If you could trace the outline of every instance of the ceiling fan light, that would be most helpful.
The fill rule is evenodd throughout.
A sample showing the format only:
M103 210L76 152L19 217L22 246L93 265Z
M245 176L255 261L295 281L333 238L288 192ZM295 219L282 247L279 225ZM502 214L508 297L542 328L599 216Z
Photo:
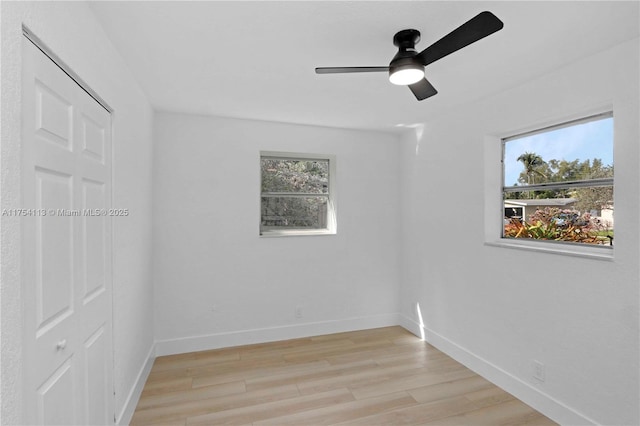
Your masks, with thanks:
M415 83L421 80L424 76L424 70L421 66L415 65L406 65L394 69L390 72L389 79L392 84L399 85L410 85Z

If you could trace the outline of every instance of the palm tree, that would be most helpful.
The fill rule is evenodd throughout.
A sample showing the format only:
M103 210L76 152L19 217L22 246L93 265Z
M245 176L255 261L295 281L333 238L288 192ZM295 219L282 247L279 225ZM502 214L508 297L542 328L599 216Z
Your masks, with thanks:
M537 168L545 164L545 163L541 156L532 152L525 152L518 157L517 160L523 163L527 177L527 183L530 185L535 183L535 176L536 174L543 177L547 177ZM528 190L528 197L533 199L532 192Z
M534 176L537 175L544 177L546 177L538 168L545 164L544 160L537 154L530 152L525 152L518 157L517 160L523 163L527 177L528 184L532 184L536 182Z

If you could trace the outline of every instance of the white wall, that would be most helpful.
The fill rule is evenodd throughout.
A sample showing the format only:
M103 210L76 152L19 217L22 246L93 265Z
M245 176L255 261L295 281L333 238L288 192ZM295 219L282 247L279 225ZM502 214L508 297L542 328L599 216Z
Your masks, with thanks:
M144 95L85 3L73 2L3 2L1 6L2 43L1 60L2 82L2 127L1 132L2 208L20 208L20 178L21 48L23 23L42 40L115 110L113 117L113 155L114 173L113 206L131 210L130 218L114 220L114 331L116 411L120 414L143 366L147 360L153 343L153 290L151 280L151 218L152 111ZM2 346L0 351L1 365L1 424L20 424L22 416L21 370L22 366L21 344L22 318L20 292L20 219L1 217L2 283L0 295Z
M415 305L419 302L428 340L563 424L583 424L591 422L612 425L639 425L639 245L639 132L638 40L634 40L580 61L505 92L452 111L402 140L403 274L400 305L405 326L419 332ZM499 192L500 172L499 136L588 112L612 104L615 117L615 195L616 235L614 261L607 261L485 246L486 211L501 217ZM546 365L546 380L541 383L532 379L532 363L535 358ZM485 188L485 181L498 183L493 188Z
M154 268L157 352L162 354L393 324L397 323L399 220L399 143L397 137L388 134L223 118L157 113L155 117L154 198ZM337 235L259 238L260 179L259 156L260 150L334 154L337 158ZM294 318L295 306L302 306L303 318Z

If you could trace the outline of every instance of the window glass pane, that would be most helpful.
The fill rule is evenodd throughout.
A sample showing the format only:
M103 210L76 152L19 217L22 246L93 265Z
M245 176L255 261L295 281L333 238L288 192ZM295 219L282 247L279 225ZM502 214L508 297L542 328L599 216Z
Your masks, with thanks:
M327 210L328 198L324 196L312 197L295 197L280 196L276 197L262 197L261 204L262 213L261 216L261 227L267 229L272 228L307 229L323 229L327 228Z
M329 160L283 159L264 157L261 160L262 192L290 192L310 194L328 194L329 180Z
M614 233L613 202L613 186L604 187L588 187L558 190L556 194L546 194L550 191L526 191L505 193L504 204L504 238L524 238L607 245L612 245Z
M508 140L504 145L504 186L519 186L552 182L560 182L613 177L613 118L609 116L604 118L583 122Z
M613 114L604 114L540 130L525 135L504 139L503 238L523 238L605 245L613 245L614 224L613 179L614 175L613 154Z

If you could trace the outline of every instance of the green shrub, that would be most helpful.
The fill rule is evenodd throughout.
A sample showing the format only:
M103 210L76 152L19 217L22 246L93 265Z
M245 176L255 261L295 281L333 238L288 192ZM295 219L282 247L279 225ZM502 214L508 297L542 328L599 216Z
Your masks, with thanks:
M518 218L512 218L504 225L504 236L508 238L523 238L549 240L575 242L593 244L610 244L613 237L606 232L606 228L588 213L581 214L574 210L564 210L557 208L548 207L543 209L539 209L524 222Z

